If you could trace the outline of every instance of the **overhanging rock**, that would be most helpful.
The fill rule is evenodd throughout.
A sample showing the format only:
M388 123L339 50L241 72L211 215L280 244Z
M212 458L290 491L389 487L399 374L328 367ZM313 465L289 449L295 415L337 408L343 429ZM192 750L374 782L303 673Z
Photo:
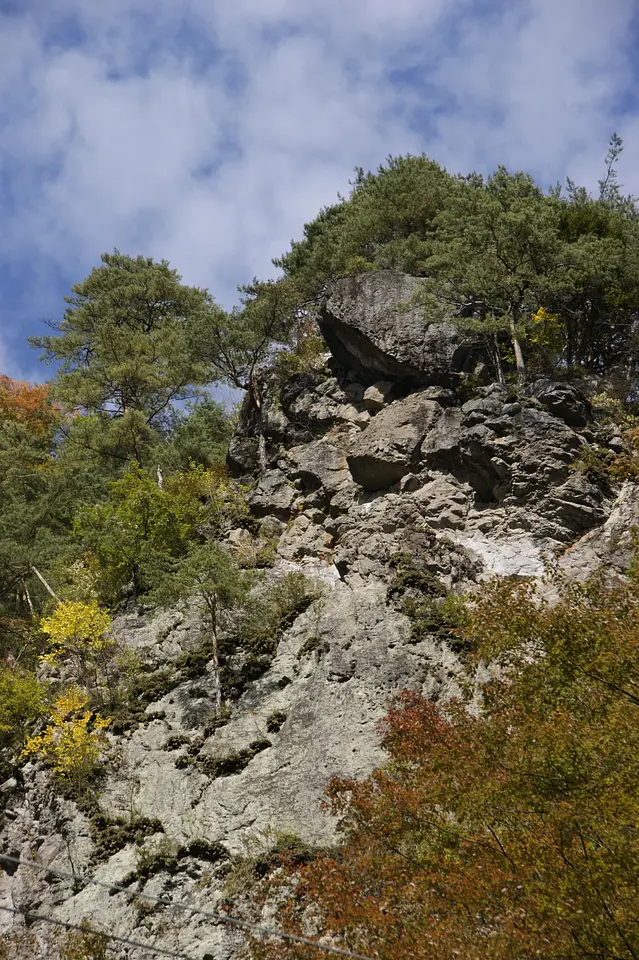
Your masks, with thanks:
M337 362L356 373L359 379L368 385L384 379L411 387L434 385L451 386L458 380L461 373L471 371L475 362L469 341L465 340L455 325L449 322L429 322L425 308L413 299L425 283L421 279L389 270L339 279L330 285L320 315L321 332Z

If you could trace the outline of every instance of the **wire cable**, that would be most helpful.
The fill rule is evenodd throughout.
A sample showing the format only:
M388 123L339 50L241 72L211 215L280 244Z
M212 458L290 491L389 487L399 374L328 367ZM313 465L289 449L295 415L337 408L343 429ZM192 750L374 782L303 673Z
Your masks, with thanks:
M149 945L138 941L93 929L89 929L85 926L75 924L46 915L0 905L0 911L21 916L31 921L42 921L60 927L75 931L96 935L106 939L172 958L176 960L196 960L183 952L177 952L163 948Z
M310 947L322 952L348 958L352 960L373 960L370 957L339 947L321 943L314 939L253 923L232 915L203 909L140 892L133 895L137 898L161 905L174 910L183 911L202 916L215 922L234 926L263 937L270 937ZM90 875L59 870L34 861L29 861L6 854L0 854L0 865L5 862L50 874L61 879L95 885L113 892L122 892L132 896L132 891L126 886L119 884L98 880Z

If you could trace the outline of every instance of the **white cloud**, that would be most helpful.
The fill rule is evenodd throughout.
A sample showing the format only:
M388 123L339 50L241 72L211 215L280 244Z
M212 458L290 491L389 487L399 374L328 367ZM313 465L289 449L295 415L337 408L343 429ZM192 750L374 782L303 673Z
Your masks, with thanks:
M601 172L607 141L617 121L615 114L620 93L632 83L630 53L627 43L631 22L637 8L632 0L616 0L608 5L596 0L562 0L561 5L548 0L537 0L529 5L528 16L521 18L520 7L508 8L500 19L487 26L470 20L464 27L457 58L444 60L437 71L440 82L454 91L460 105L459 112L444 118L441 125L442 136L466 160L494 165L496 160L535 171L549 180L567 174L594 187Z
M561 0L530 0L490 11L469 0L311 0L303 4L296 0L193 0L177 5L168 0L113 0L108 4L61 0L54 4L33 0L30 15L0 18L0 100L6 104L1 158L14 196L5 199L0 252L9 264L35 263L39 280L29 297L33 308L52 316L60 309L51 299L52 271L61 271L69 283L81 279L103 250L113 248L168 258L190 281L210 288L224 303L231 303L236 282L272 272L270 261L318 210L344 190L354 165L374 166L390 153L427 151L451 170L492 169L500 162L533 170L546 183L568 174L595 187L612 127L625 137L627 149L619 168L625 185L639 193L639 181L631 155L639 145L639 119L614 117L617 100L632 81L626 43L635 0ZM85 39L72 49L51 41L52 29L66 17L77 20ZM413 69L419 85L398 84L392 72ZM208 42L211 60L203 64L196 41Z

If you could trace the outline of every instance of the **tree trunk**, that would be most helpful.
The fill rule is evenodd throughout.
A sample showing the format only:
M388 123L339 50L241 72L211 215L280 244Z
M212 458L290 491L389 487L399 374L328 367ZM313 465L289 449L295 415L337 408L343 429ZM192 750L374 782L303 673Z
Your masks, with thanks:
M517 371L520 381L525 380L526 374L526 369L523 351L516 331L515 313L511 310L510 319L510 331L514 352Z
M216 717L219 718L222 712L222 692L220 676L219 654L217 630L217 605L216 600L208 598L206 602L208 607L211 627L212 651L212 658L215 688L215 707Z
M267 469L266 440L264 433L262 418L262 399L260 395L258 387L253 378L251 380L251 395L256 412L256 416L258 436L258 452L260 468L263 472Z
M60 600L59 598L55 593L46 580L36 567L32 565L31 568L32 571L44 586L47 591L53 599L55 599L59 604Z
M33 617L35 616L35 612L34 608L26 583L23 582L24 596L27 602L31 616Z
M500 352L498 335L495 330L493 333L494 344L495 364L499 383L504 384L505 380Z

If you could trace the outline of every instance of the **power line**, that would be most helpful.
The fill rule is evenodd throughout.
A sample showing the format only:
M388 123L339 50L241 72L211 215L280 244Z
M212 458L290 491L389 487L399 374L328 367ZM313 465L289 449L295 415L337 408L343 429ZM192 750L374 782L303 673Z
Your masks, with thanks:
M79 932L97 935L106 939L172 958L176 960L195 960L186 954L165 949L108 933L58 919L48 915L35 913L17 908L0 906L0 911L21 916L32 921L42 921L60 927Z
M140 892L134 895L140 899L176 910L200 915L216 922L234 926L263 937L270 937L310 947L322 952L348 958L352 960L372 960L372 958L340 947L324 944L312 939L250 922L229 914L207 910ZM106 889L111 892L119 892L131 895L131 890L124 885L98 880L89 875L58 870L35 861L29 861L6 854L0 854L0 863L5 862L48 873L61 879L92 884Z

